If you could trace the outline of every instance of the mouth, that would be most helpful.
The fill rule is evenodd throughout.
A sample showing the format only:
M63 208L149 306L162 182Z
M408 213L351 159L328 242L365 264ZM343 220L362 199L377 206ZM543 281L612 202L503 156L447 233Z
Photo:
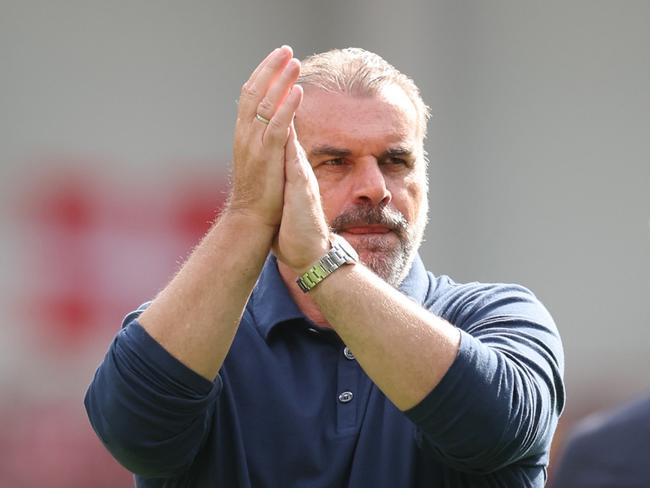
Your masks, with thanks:
M349 234L354 235L377 235L386 234L393 231L392 229L383 225L359 225L357 226L351 226L343 228L340 232Z

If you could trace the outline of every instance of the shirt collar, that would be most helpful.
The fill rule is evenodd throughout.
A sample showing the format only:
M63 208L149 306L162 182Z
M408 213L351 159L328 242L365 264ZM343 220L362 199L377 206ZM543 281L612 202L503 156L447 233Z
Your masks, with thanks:
M287 288L279 272L276 257L270 254L264 265L260 276L251 298L252 306L251 310L257 327L265 339L268 339L270 333L276 325L287 321L306 318L291 297Z
M405 295L409 297L419 304L423 305L430 289L430 277L418 253L417 254L406 277L400 285L399 290Z
M258 329L264 338L268 340L270 333L277 325L293 320L308 320L293 300L279 272L275 256L269 255L263 267L260 277L251 297L251 311ZM428 274L418 254L412 264L408 274L398 289L419 304L423 304L428 293L430 284Z

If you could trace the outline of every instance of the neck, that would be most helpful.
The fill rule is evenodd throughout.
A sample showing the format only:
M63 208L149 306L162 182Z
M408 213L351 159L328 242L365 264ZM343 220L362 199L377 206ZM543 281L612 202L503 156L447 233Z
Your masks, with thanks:
M315 324L320 327L327 328L332 328L325 319L322 313L310 296L306 293L302 292L296 283L297 275L288 267L283 263L278 260L277 263L279 272L291 296L298 307L305 316Z

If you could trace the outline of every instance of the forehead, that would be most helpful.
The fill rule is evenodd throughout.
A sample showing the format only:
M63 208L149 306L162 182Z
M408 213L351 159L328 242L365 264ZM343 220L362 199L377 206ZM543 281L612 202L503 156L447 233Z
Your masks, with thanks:
M296 114L296 128L301 142L306 149L319 144L333 144L347 148L355 152L364 148L369 149L373 146L380 146L381 151L390 145L409 145L415 150L421 143L417 138L417 119L415 107L400 87L389 85L381 90L378 94L362 96L336 92L330 92L310 87L306 87L303 101Z

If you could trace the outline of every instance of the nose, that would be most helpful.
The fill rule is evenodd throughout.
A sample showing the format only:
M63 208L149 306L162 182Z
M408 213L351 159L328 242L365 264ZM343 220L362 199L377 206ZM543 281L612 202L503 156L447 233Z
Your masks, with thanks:
M386 180L377 160L373 156L356 162L354 171L353 196L356 203L376 206L380 204L387 204L391 201L392 196L386 184Z

